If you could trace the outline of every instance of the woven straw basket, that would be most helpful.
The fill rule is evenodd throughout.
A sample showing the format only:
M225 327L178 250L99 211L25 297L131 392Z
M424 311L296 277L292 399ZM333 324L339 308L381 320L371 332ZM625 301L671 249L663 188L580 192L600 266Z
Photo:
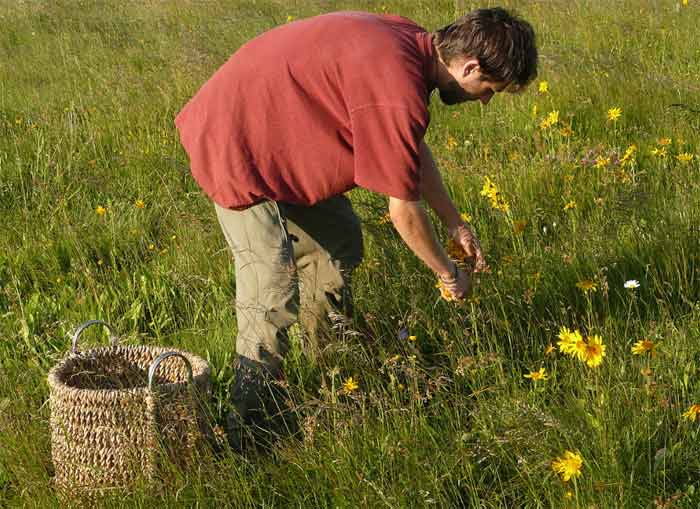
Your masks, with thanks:
M164 459L182 466L192 461L208 433L204 410L210 391L210 371L206 361L195 355L175 349L149 346L120 346L112 328L103 321L90 320L77 328L72 337L72 351L47 375L50 392L52 457L55 469L55 485L64 493L79 494L100 492L112 488L127 488L144 479L148 482L157 478L159 462ZM110 332L111 346L79 352L77 346L79 336L88 327L96 324L104 325Z

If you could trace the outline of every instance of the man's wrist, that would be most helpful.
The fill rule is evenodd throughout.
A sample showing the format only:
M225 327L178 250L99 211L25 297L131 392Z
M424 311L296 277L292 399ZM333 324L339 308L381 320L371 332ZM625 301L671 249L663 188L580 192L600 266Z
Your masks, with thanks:
M449 261L450 265L447 271L438 273L439 279L444 282L452 282L457 280L458 274L458 267L453 261Z

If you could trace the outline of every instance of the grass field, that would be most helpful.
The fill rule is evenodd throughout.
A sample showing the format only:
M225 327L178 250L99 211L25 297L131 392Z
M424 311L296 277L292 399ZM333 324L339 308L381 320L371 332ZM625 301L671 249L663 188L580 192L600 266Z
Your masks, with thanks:
M700 404L700 51L697 44L700 2L668 0L503 0L536 27L541 58L538 78L524 95L496 97L487 108L475 103L449 108L433 98L428 140L456 203L472 219L493 272L480 276L471 300L457 305L441 300L433 278L383 220L387 199L358 189L350 194L365 227L366 258L355 277L356 306L371 330L366 334L345 333L317 365L307 360L296 342L285 363L289 384L305 433L303 439L284 442L269 456L242 458L232 454L183 472L173 469L158 491L141 490L104 499L104 506L303 507L467 507L700 508L700 423L690 405ZM176 345L208 358L214 375L214 413L220 423L225 417L235 333L233 266L211 205L192 180L173 125L174 116L211 74L247 39L288 20L340 9L398 12L434 30L480 4L467 0L321 1L189 1L0 1L0 404L0 506L56 507L59 502L52 490L47 372L69 350L69 332L87 318L101 318L113 324L129 344ZM580 331L583 339L600 335L606 354L594 368L557 346L561 327ZM567 450L581 456L580 475L565 483L553 468ZM497 210L481 192L487 176L497 187L509 210ZM338 390L349 376L360 384L350 395ZM85 335L87 345L106 339L97 331ZM524 378L543 367L547 380ZM624 288L627 280L638 280L639 288Z

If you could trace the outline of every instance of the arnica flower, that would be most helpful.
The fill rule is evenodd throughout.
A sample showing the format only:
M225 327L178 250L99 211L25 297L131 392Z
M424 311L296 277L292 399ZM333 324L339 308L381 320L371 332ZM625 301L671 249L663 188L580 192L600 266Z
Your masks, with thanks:
M542 367L537 371L533 371L528 374L525 374L524 377L525 378L531 379L533 382L542 380L543 381L548 379L548 376L544 367Z
M545 355L549 355L553 353L555 350L555 348L553 344L549 343L545 350Z
M640 285L638 281L636 280L629 280L624 283L624 288L629 289L634 289L639 288Z
M599 169L607 167L610 164L611 160L609 157L598 156L596 160L594 166L594 167Z
M693 158L693 155L689 153L681 153L677 155L676 154L675 158L682 163L685 164L689 163Z
M616 122L620 117L622 112L621 108L617 107L614 107L607 110L607 120L612 122Z
M98 216L104 216L106 212L106 210L102 205L96 207L95 211Z
M563 209L564 211L574 209L577 207L576 202L573 200L572 200L565 204L565 205Z
M540 124L540 128L544 130L557 124L559 120L559 114L558 110L556 110L551 112L542 120Z
M472 217L469 213L464 212L460 214L460 217L464 222L469 223L471 222L473 218Z
M655 147L650 151L651 155L662 158L666 157L667 153L667 151L666 147Z
M682 414L683 417L691 421L691 422L695 422L698 417L700 414L700 405L696 404L693 404L687 411Z
M620 160L620 164L623 165L623 166L632 162L634 155L637 149L637 147L635 144L631 144L626 150L624 154Z
M139 209L144 209L145 207L145 203L143 200L139 199L134 202L134 206Z
M585 359L584 358L586 348L586 344L579 330L571 331L565 327L561 327L559 333L558 338L561 340L557 343L561 352L570 356L575 356L581 360Z
M638 341L632 346L631 351L634 355L640 355L644 354L648 352L653 357L655 354L655 344L651 340L647 339L642 340Z
M457 139L450 135L447 137L446 146L447 150L451 151L452 150L456 148L458 144Z
M583 461L581 456L578 454L568 450L560 457L555 459L552 463L552 467L555 473L559 474L564 482L568 482L573 477L581 475L581 469Z
M547 81L541 81L539 84L538 89L539 93L543 94L547 94L549 90Z
M663 146L667 146L671 144L673 139L665 137L664 138L660 138L657 143L658 145Z
M359 384L358 383L353 377L348 377L343 383L343 389L345 393L349 393L353 392L359 388Z
M584 360L589 367L593 368L600 365L605 354L606 346L602 342L602 337L595 335L588 338L586 345L585 357Z
M484 184L480 193L483 197L484 196L488 197L491 203L492 208L505 212L509 212L509 204L502 196L496 185L494 184L488 176L484 176Z
M587 279L585 279L576 283L576 287L578 288L585 293L598 291L597 290L597 286L595 282L591 280Z
M564 137L568 137L572 135L573 131L570 125L566 125L559 130L560 135Z
M286 19L287 23L292 22L295 18L294 16L290 15L288 15Z

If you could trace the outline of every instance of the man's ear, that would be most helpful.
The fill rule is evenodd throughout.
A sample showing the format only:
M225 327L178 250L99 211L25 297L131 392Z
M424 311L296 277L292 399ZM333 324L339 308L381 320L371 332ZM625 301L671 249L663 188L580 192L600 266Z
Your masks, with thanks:
M477 59L467 59L464 63L462 67L462 77L464 78L476 71L479 70L479 63Z

